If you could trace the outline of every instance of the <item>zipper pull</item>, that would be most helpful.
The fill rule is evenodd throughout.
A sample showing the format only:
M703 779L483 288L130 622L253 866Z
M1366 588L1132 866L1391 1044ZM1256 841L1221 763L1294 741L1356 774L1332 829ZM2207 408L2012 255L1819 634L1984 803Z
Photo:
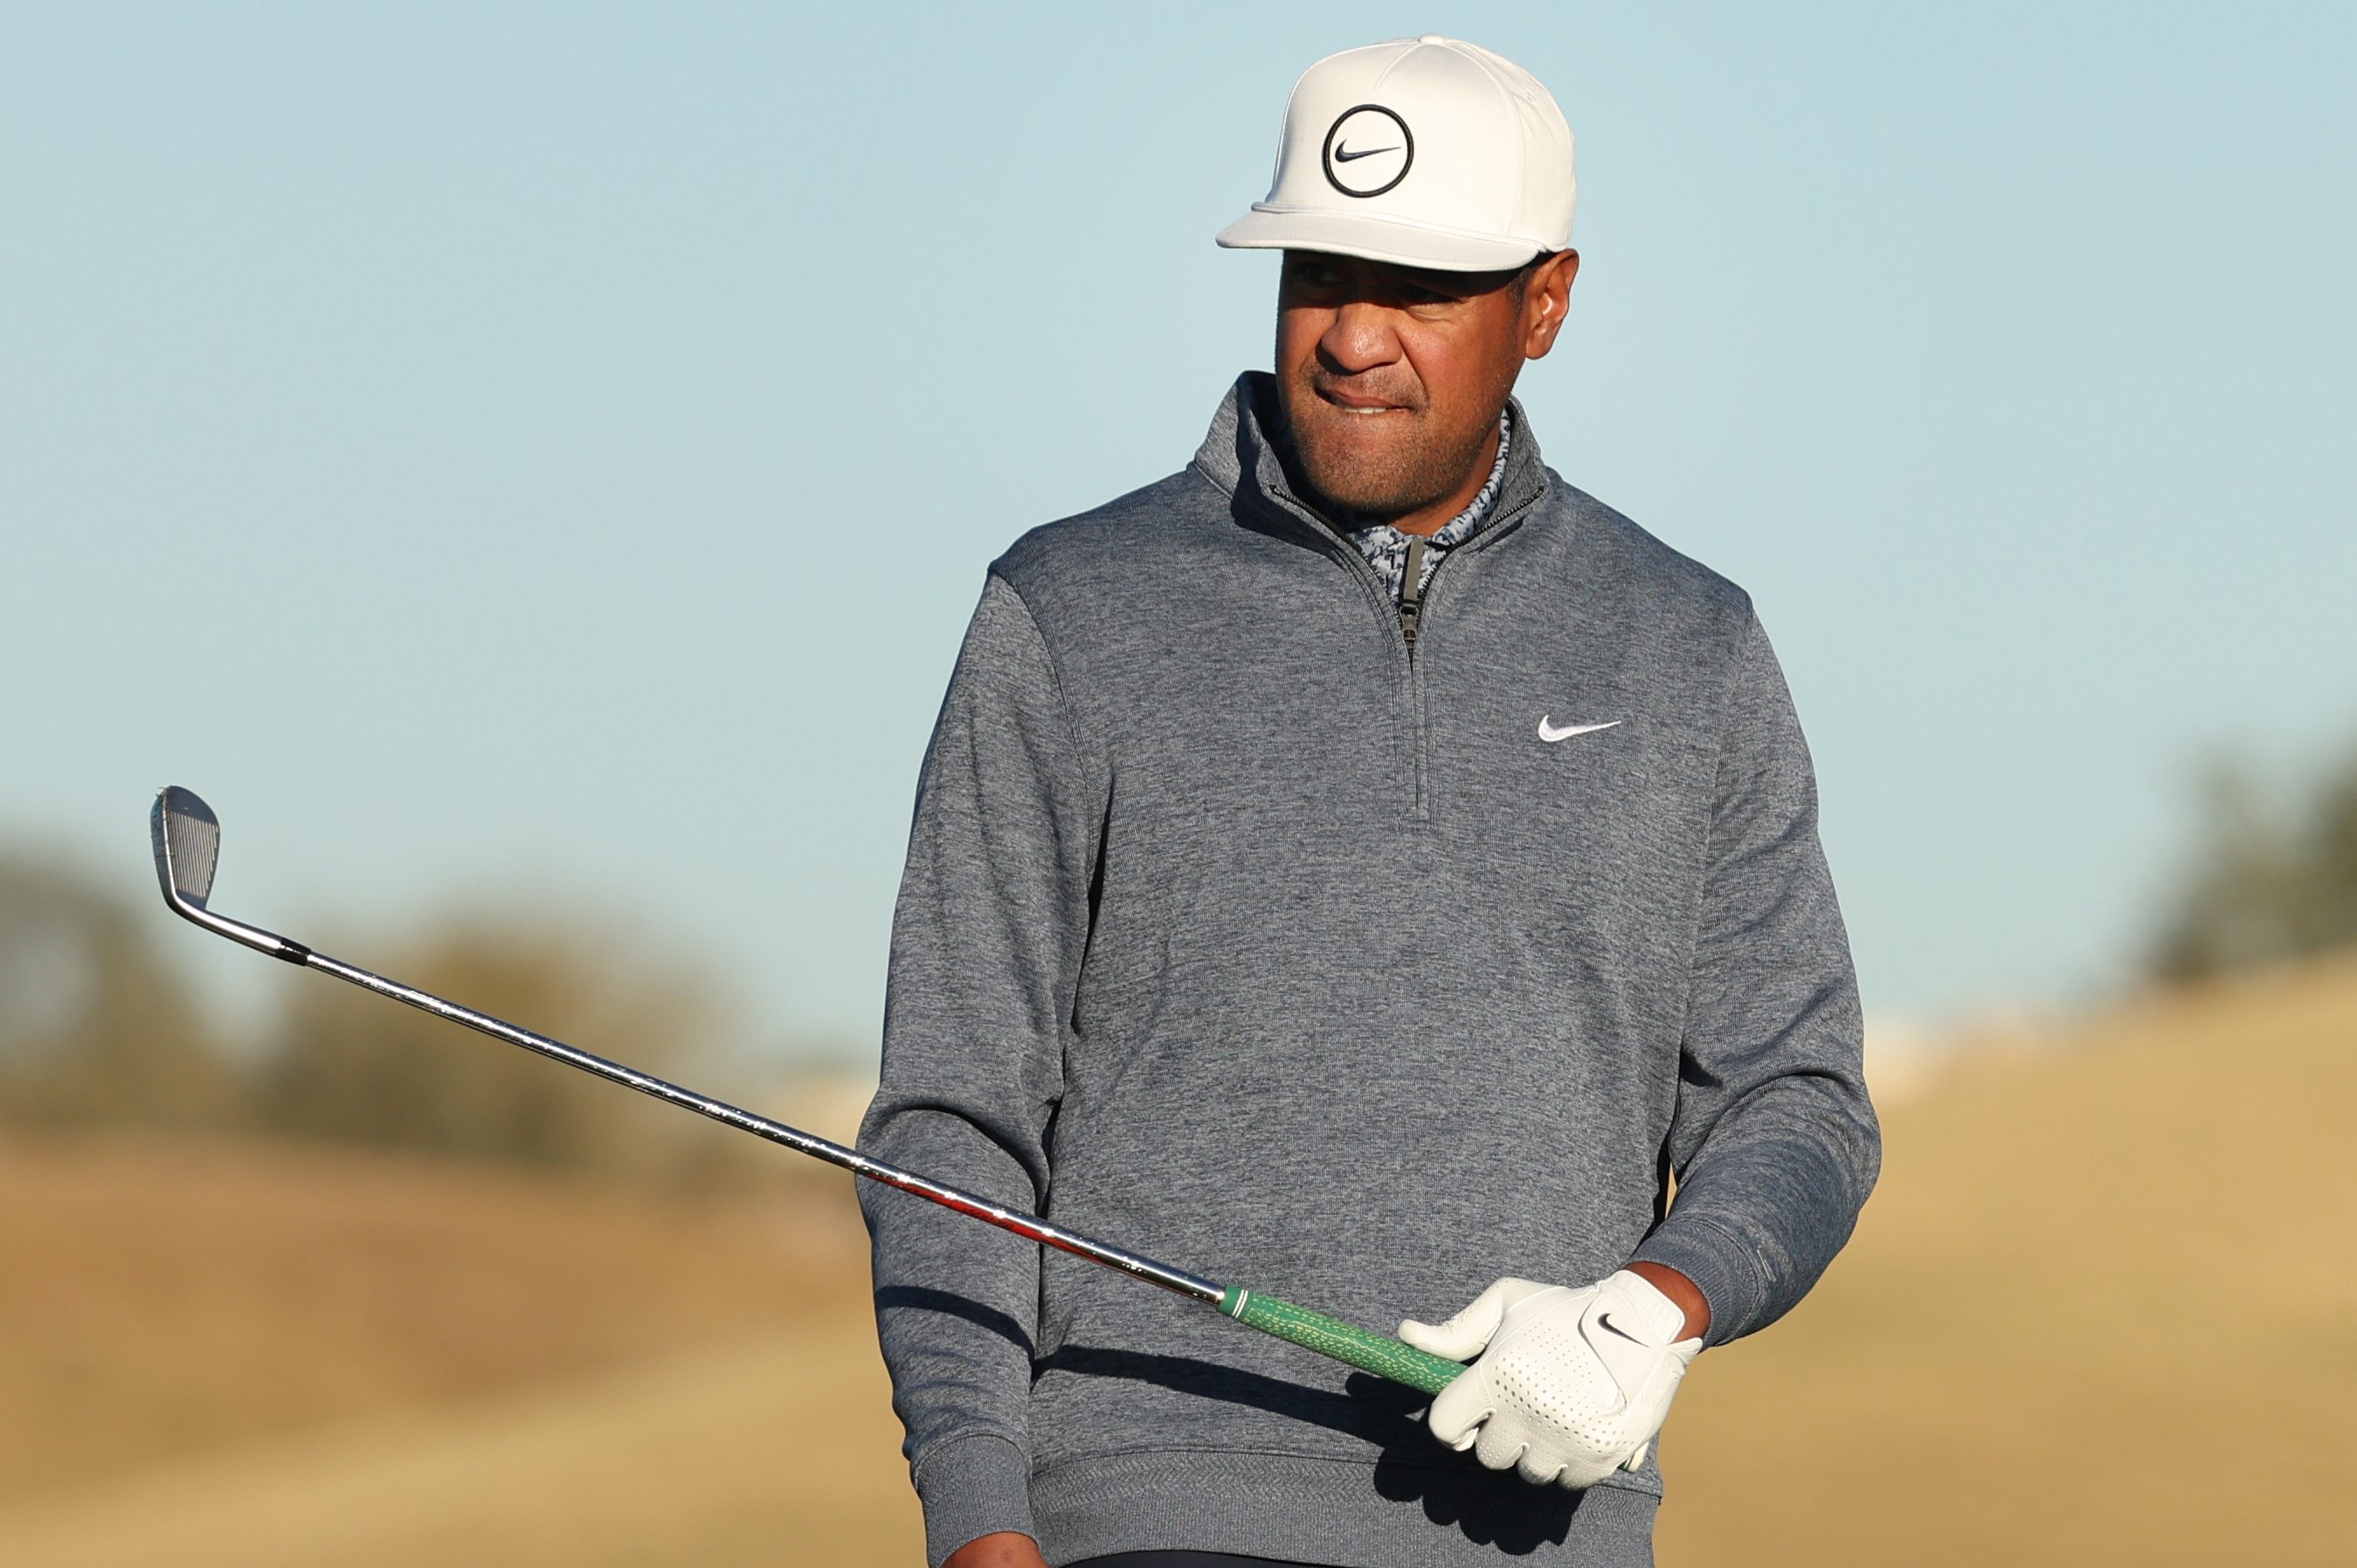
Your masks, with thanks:
M1424 561L1427 541L1421 536L1412 538L1405 558L1400 593L1399 608L1405 642L1412 650L1416 636L1419 619Z

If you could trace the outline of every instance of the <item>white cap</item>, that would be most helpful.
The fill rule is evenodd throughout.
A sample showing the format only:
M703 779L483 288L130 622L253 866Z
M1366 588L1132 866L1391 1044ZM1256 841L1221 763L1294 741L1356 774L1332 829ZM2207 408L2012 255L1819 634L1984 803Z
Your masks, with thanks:
M1573 135L1552 95L1533 76L1499 55L1466 42L1428 35L1348 50L1321 59L1301 76L1287 105L1273 185L1267 198L1216 236L1222 247L1314 250L1450 272L1512 268L1569 243L1576 194Z

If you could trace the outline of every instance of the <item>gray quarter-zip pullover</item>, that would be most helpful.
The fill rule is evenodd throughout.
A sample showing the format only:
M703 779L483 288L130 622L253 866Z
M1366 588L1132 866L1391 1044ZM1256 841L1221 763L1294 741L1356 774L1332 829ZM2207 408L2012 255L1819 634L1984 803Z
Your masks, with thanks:
M1189 1269L1378 1327L1450 1315L1501 1274L1584 1284L1643 1257L1684 1272L1711 1303L1713 1344L1753 1331L1792 1307L1846 1240L1877 1172L1878 1136L1862 1082L1857 986L1818 839L1812 768L1780 671L1745 594L1546 470L1522 410L1492 516L1430 575L1413 653L1375 571L1290 489L1278 454L1270 379L1243 377L1188 468L1091 512L1033 531L992 565L925 760L892 940L881 1085L860 1137L871 1152ZM1122 1550L1190 1548L1370 1568L1647 1563L1655 1465L1580 1494L1533 1487L1442 1449L1415 1421L1421 1398L1122 1277L878 1187L866 1187L880 1333L934 1561L987 1530L1029 1531L1053 1563Z

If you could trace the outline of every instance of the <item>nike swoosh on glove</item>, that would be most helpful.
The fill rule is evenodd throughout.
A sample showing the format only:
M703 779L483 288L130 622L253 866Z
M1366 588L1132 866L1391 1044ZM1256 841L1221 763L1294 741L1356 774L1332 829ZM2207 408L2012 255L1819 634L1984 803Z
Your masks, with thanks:
M1680 1380L1703 1344L1700 1337L1674 1340L1684 1321L1683 1311L1642 1276L1622 1270L1599 1283L1575 1289L1513 1278L1500 1279L1457 1316L1439 1325L1404 1321L1398 1337L1414 1347L1453 1359L1480 1359L1437 1396L1427 1417L1434 1435L1458 1451L1472 1448L1479 1462L1491 1469L1513 1468L1529 1482L1586 1488L1619 1469L1637 1470L1664 1419Z

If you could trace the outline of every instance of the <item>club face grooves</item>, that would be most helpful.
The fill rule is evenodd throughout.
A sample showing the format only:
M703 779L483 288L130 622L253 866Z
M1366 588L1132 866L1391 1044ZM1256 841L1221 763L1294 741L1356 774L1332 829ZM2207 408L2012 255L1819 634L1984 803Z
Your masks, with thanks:
M156 853L159 876L168 896L201 909L206 908L218 863L220 833L219 820L203 800L184 788L172 785L160 792L151 817L151 837Z

